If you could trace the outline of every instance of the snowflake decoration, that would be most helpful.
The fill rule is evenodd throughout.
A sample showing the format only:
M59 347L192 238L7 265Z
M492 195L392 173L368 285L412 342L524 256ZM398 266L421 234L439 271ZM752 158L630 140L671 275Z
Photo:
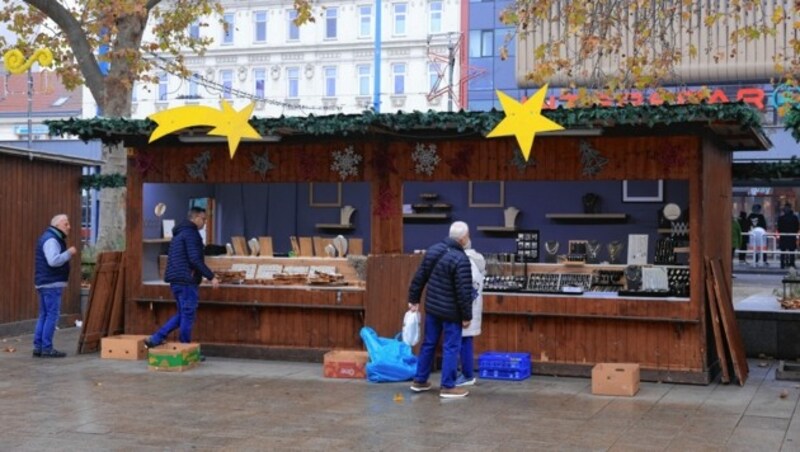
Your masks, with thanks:
M358 176L358 166L363 159L361 155L355 152L352 145L347 147L342 151L335 151L332 153L334 162L331 165L331 170L338 172L339 176L343 180L350 176Z
M598 174L608 162L607 158L603 156L586 141L581 139L580 146L581 163L583 168L582 174L585 176L594 176Z
M269 151L265 149L263 155L258 155L254 152L250 154L253 161L253 163L250 169L253 172L260 174L261 178L264 179L267 172L275 168L275 166L269 159Z
M412 160L416 163L415 170L417 174L425 173L426 175L431 176L435 168L441 160L437 154L437 148L435 144L425 145L417 142L414 152L412 154Z
M206 172L211 159L211 152L207 150L195 158L193 162L186 165L188 174L191 178L200 180L205 181L206 177Z
M536 162L535 158L531 155L527 161L526 161L519 148L515 148L514 154L510 162L511 165L515 166L520 174L524 173L527 168L536 166Z

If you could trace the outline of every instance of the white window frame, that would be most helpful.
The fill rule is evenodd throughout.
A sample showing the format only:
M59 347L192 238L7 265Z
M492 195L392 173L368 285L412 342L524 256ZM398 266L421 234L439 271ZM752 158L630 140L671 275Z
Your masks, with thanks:
M324 85L323 87L324 97L335 97L337 92L337 76L338 72L336 66L324 66L323 69L323 77ZM330 73L332 70L332 74Z
M254 68L253 73L253 77L254 83L253 87L255 96L262 98L266 97L267 72L266 68ZM259 94L258 89L258 83L260 80L262 83L262 92L263 93Z
M268 14L266 10L257 10L253 12L253 42L262 44L267 42L268 24ZM263 39L259 39L259 28L263 26ZM263 15L263 21L259 20L259 15Z
M233 96L231 91L233 88L234 71L231 69L224 69L220 71L220 84L222 87L222 97L226 99L231 99ZM229 83L229 86L226 86L226 83Z
M443 5L443 1L434 1L429 4L429 33L434 34L443 32L442 31ZM433 8L438 4L438 10ZM437 26L433 27L435 23Z
M191 99L195 99L200 97L199 94L199 85L198 81L200 76L198 73L193 73L188 77L187 92L187 97Z
M161 102L168 101L169 91L169 76L167 72L160 72L158 75L157 100Z
M407 63L394 63L391 65L392 71L392 94L397 95L406 95L405 85L406 87ZM398 77L402 77L402 91L398 92L397 87ZM402 67L402 71L398 70Z
M222 36L221 45L229 46L234 44L235 40L235 13L224 13L223 18L225 23L228 24L227 31L225 26L222 29ZM230 17L230 21L228 20Z
M358 82L358 96L368 96L372 93L370 89L372 85L372 66L369 64L361 64L356 66L356 71ZM361 89L364 88L361 83L364 83L364 79L366 79L366 89Z
M292 22L297 18L297 11L293 10L288 10L287 15L287 33L286 38L287 42L294 42L299 41L300 37L300 31L299 27ZM293 32L296 32L296 37L293 37Z
M428 88L429 92L433 91L435 87L437 81L439 76L439 68L440 70L439 63L435 62L430 62L428 65Z
M292 99L299 98L300 71L300 67L287 67L287 98Z
M372 5L358 5L359 19L358 38L371 38L373 34L373 25L372 12L373 10ZM364 14L363 8L365 8L368 10L368 14ZM364 32L364 28L366 28L366 33Z
M328 7L325 11L325 40L336 40L338 36L338 7Z
M392 4L392 28L393 36L405 36L407 33L408 23L407 25L408 13L408 3L402 2ZM401 12L397 11L402 7L403 11ZM398 22L400 18L402 18L402 22Z
M191 38L198 39L200 38L200 24L199 20L194 20L189 26L189 28L188 33Z

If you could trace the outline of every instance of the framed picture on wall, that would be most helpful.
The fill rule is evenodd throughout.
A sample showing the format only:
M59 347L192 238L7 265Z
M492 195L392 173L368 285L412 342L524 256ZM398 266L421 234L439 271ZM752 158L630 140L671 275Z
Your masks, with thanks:
M624 180L622 187L622 198L623 202L663 202L663 180Z
M309 207L342 207L342 183L317 183L309 182Z
M488 181L476 182L470 181L468 184L468 207L474 208L504 207L504 181Z

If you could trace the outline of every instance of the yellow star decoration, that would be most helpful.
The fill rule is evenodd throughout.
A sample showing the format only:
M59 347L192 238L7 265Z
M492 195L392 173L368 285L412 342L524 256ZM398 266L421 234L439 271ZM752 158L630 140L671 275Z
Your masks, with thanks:
M526 162L529 158L536 132L563 130L563 127L541 115L541 111L549 85L544 85L530 98L522 104L509 96L498 90L497 94L506 116L486 137L491 138L514 135Z
M157 123L158 127L152 132L148 142L152 142L166 135L185 128L197 126L210 126L214 128L207 133L210 135L227 137L231 160L242 138L248 138L257 139L261 137L248 121L256 104L252 102L238 112L226 101L221 100L221 110L206 106L185 106L173 108L153 114L147 117Z

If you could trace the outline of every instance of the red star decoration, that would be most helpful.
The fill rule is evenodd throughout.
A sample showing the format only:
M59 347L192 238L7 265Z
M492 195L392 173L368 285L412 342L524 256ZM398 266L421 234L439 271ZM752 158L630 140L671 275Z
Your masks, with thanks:
M471 161L472 149L468 148L464 148L457 152L456 156L447 160L448 165L450 166L451 174L454 176L468 176L468 169Z
M143 178L147 177L149 171L154 170L159 171L156 167L156 159L154 155L146 153L137 153L133 160L133 166L139 173Z
M653 158L665 169L684 166L686 163L686 159L681 148L671 144L667 144L659 150L650 152L651 159Z

